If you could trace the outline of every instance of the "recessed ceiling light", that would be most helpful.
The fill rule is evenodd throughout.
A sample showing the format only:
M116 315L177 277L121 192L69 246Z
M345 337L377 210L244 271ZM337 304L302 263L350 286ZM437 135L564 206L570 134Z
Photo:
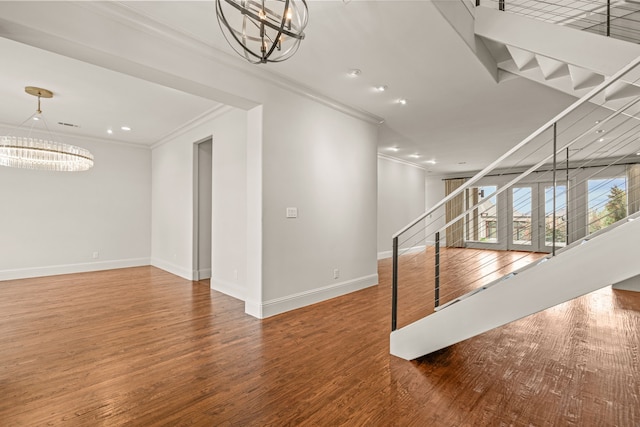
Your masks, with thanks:
M112 129L108 129L107 132L109 134L113 134L113 130Z
M38 121L41 119L38 117L33 117L33 120Z
M437 162L436 161L432 159L433 160L429 160L425 161L425 163L435 165Z
M388 147L389 152L390 151L394 151L395 152L399 151L399 148L394 146L395 147Z
M409 155L409 157L413 158L417 158L416 159L421 157L420 155L416 153L417 154L413 154Z
M640 156L640 152L637 152L636 155L639 156Z
M383 92L389 87L385 85L378 85L380 86L376 86L375 89L380 92Z
M131 128L127 126L123 126L122 125L121 130L126 131L130 131L131 129Z
M596 120L595 123L595 124L599 124L601 121L600 120Z
M359 69L351 69L348 71L348 75L351 77L356 77L360 75L361 74L361 70Z
M605 140L604 138L601 138L597 141L602 142L606 141Z
M397 100L397 103L401 105L405 105L407 104L407 100L403 98L401 98Z

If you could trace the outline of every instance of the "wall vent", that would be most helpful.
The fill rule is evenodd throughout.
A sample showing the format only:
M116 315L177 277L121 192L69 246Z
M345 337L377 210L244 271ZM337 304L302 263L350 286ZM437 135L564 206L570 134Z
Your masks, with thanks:
M80 127L79 125L63 122L58 122L59 125L64 126L77 128L81 128Z

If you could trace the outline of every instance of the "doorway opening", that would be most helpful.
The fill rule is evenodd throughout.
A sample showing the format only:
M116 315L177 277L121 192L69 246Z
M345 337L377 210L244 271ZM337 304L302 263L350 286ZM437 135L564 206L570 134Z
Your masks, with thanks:
M509 226L507 244L507 249L538 252L550 252L554 246L554 236L555 238L555 247L562 247L567 245L567 189L566 182L557 183L554 202L554 188L553 183L542 183L520 184L508 190L508 208Z
M194 280L210 279L212 275L212 155L212 138L208 138L194 144L194 150L194 240L194 254L193 258L194 262Z

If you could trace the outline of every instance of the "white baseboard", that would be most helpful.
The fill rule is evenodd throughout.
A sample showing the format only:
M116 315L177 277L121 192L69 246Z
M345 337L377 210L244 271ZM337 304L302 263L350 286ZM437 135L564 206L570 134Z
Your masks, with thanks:
M164 260L156 258L151 258L150 265L161 269L178 276L188 280L194 280L195 271L190 269L186 269L182 267Z
M212 271L210 267L206 269L194 270L193 275L193 280L199 280L210 279L212 275Z
M42 267L36 267L7 270L0 270L0 280L14 280L18 279L68 274L88 272L150 265L150 258L136 258L131 259L104 261L75 264L58 265Z
M261 319L265 317L263 314L262 304L260 302L256 301L245 300L245 313L259 319Z
M222 293L245 302L245 288L241 285L220 279L219 278L211 277L210 280L210 287L211 289Z
M400 251L399 251L401 255L418 252L424 251L426 249L427 245L421 245L405 249L400 249ZM384 259L392 257L393 253L392 251L385 251L381 252L378 252L377 257L378 260Z
M265 318L323 301L353 292L378 284L378 275L375 274L350 280L307 291L278 298L260 303L249 301L245 301L245 312L257 318Z

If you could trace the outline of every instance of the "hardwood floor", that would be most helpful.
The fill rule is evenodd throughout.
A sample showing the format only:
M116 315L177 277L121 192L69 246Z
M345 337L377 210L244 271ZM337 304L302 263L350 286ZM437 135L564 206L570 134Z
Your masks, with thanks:
M388 355L390 318L390 263L381 261L379 286L260 321L244 314L244 303L210 290L207 282L189 282L150 266L83 274L0 282L0 426L66 425L71 426L299 426L640 426L640 294L607 288L494 330L411 363ZM404 307L410 311L423 302L405 298ZM404 294L420 289L420 283L405 285Z
M488 284L546 255L542 253L538 253L514 251L501 251L455 248L442 248L440 258L440 305L443 305L459 296ZM398 328L402 327L427 315L434 312L435 256L433 247L429 247L426 251L407 254L400 257L399 267ZM391 273L390 266L386 266L391 260L386 260L381 265L386 267L385 271ZM386 280L389 284L391 280L389 275Z

